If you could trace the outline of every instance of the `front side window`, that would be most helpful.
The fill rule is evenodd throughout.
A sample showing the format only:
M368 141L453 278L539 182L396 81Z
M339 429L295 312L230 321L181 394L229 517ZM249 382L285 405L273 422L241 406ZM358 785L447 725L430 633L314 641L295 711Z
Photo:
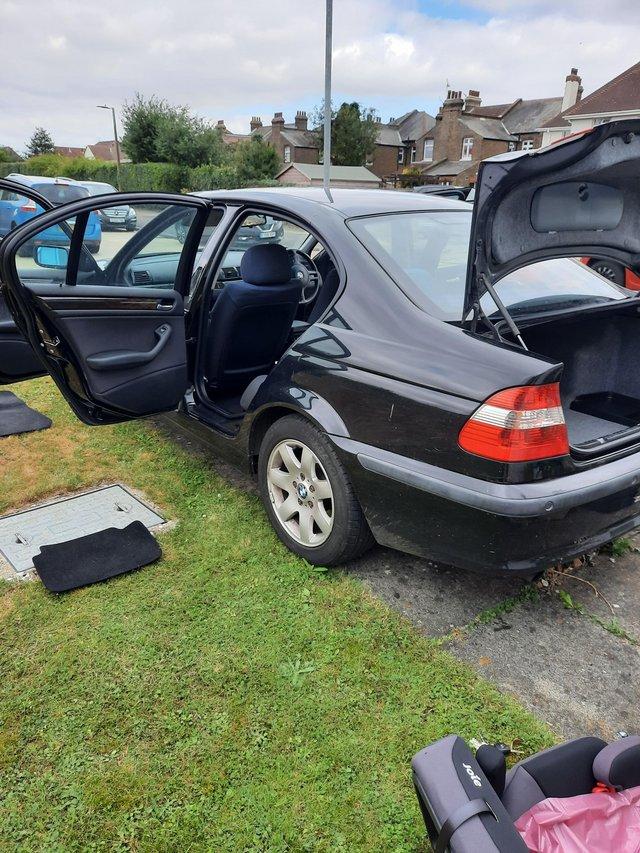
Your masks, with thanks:
M427 161L431 161L433 159L434 139L424 139L423 154L423 160Z
M353 219L348 224L354 234L412 301L425 311L446 320L460 321L463 309L471 224L471 211L422 212L390 214ZM508 275L497 284L496 291L513 314L606 302L627 298L624 291L608 282L584 265L571 259L554 259L527 266ZM482 305L488 316L498 312L489 295L484 295Z
M463 139L462 145L461 158L463 160L471 160L474 143L474 139L472 137L468 137Z
M254 245L278 243L288 249L296 250L301 248L310 237L309 231L294 223L262 213L250 213L243 218L233 234L230 245L222 261L217 279L219 284L226 281L240 278L240 266L244 252Z
M37 233L18 249L16 267L22 281L31 281L144 287L173 289L176 284L179 266L187 236L196 215L196 208L181 204L146 203L135 206L136 230L122 228L106 228L104 224L107 214L116 210L126 217L127 205L119 205L115 208L97 207L89 212L82 232L78 234L77 229L83 228L83 217L79 215L59 224L50 225ZM200 243L200 251L223 214L221 210L213 210ZM79 260L75 260L71 248L82 236L82 245Z

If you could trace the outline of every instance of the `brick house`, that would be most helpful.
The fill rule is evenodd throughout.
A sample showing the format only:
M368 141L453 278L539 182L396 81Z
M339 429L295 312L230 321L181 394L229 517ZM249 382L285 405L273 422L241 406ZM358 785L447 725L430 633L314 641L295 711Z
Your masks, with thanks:
M294 162L314 164L319 163L319 138L317 132L308 129L308 118L305 111L298 110L293 124L285 123L282 112L276 112L272 118L270 126L264 126L259 117L253 117L250 124L251 134L260 134L267 143L274 147L282 163L286 165Z
M570 103L564 104L561 112L549 119L543 126L543 144L547 145L567 136L613 120L632 118L640 118L640 62L632 66L585 98L581 98L581 85L577 98ZM576 76L578 70L572 69Z
M389 178L401 173L406 165L430 162L433 150L433 134L436 119L423 111L414 109L397 119L391 119L387 124L376 119L376 142L373 154L365 166L380 178ZM259 117L253 117L250 126L251 134L259 133L267 143L275 148L283 164L296 163L318 164L321 160L320 137L317 129L309 129L307 113L299 109L293 124L286 123L281 112L276 112L269 127L264 125ZM231 143L240 139L243 135L231 134L222 125L223 139Z
M398 118L392 118L385 124L379 121L375 147L371 160L367 165L380 178L393 179L407 168L414 166L417 168L426 166L432 162L436 121L434 117L424 111L415 109Z
M580 79L575 68L565 80L565 92L563 96L530 100L518 99L510 103L493 105L482 105L479 90L470 90L465 98L460 91L450 90L436 117L434 133L433 164L422 169L426 182L461 185L475 183L479 162L483 159L512 150L524 150L541 147L543 135L542 126L561 110L563 103L573 104L580 95Z
M85 147L61 146L54 146L54 153L62 156L71 158L84 157L85 155Z

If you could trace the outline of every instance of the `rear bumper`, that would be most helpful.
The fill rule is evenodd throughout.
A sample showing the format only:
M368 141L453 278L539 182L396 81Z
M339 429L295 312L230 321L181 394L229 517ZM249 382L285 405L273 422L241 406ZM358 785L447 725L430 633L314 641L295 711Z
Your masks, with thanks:
M640 526L640 503L636 503L640 487L640 454L634 454L606 465L548 481L514 485L487 482L338 437L332 437L349 470L373 534L381 544L474 570L528 575L596 548Z

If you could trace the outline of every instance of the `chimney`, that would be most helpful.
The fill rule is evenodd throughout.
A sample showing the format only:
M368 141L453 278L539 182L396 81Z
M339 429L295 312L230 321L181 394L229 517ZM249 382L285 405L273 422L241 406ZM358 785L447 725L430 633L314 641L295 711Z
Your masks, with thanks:
M273 117L271 123L272 127L271 140L271 144L275 144L277 139L279 141L281 132L284 127L285 123L282 112L276 112Z
M216 125L216 129L222 133L226 133L227 131L224 120L218 120Z
M572 68L570 73L566 78L565 87L561 110L563 112L573 106L581 98L582 92L581 78L578 74L578 68Z
M263 126L262 123L261 118L257 116L252 116L250 124L250 128L251 132L255 131Z
M464 109L467 113L468 112L472 111L474 107L478 107L481 105L481 101L480 94L478 90L469 90L468 94L465 100Z
M308 127L308 122L307 113L302 110L298 110L295 117L295 126L296 130L307 131Z
M456 113L461 113L464 106L464 102L461 91L450 90L447 92L447 96L440 109L441 112Z

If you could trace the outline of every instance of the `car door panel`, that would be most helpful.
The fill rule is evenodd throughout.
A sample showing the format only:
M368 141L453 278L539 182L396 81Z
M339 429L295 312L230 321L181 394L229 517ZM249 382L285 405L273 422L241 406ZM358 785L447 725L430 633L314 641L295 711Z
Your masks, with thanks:
M77 286L48 288L41 286L33 293L34 307L44 333L43 342L51 355L67 357L78 375L82 373L88 394L97 402L130 412L133 416L174 408L187 386L183 299L179 293L162 289ZM60 338L60 344L52 346L45 341L54 342Z
M44 280L39 269L18 271L16 260L22 243L39 239L32 224L17 230L0 247L0 272L6 281L11 306L31 342L39 348L46 366L74 411L84 421L91 424L121 421L175 408L185 393L188 379L183 294L187 292L199 240L211 209L211 202L200 198L159 194L119 194L120 201L160 210L158 214L104 265L86 273L74 248L82 242L82 229L88 213L106 203L97 199L72 203L43 216L40 229L47 229L60 220L77 222L66 259L66 274L61 282L58 269L52 270L51 281ZM158 285L135 286L131 270L141 256L146 260L161 256L175 271ZM169 240L180 217L190 220L178 250ZM46 267L49 262L36 254L33 261Z

